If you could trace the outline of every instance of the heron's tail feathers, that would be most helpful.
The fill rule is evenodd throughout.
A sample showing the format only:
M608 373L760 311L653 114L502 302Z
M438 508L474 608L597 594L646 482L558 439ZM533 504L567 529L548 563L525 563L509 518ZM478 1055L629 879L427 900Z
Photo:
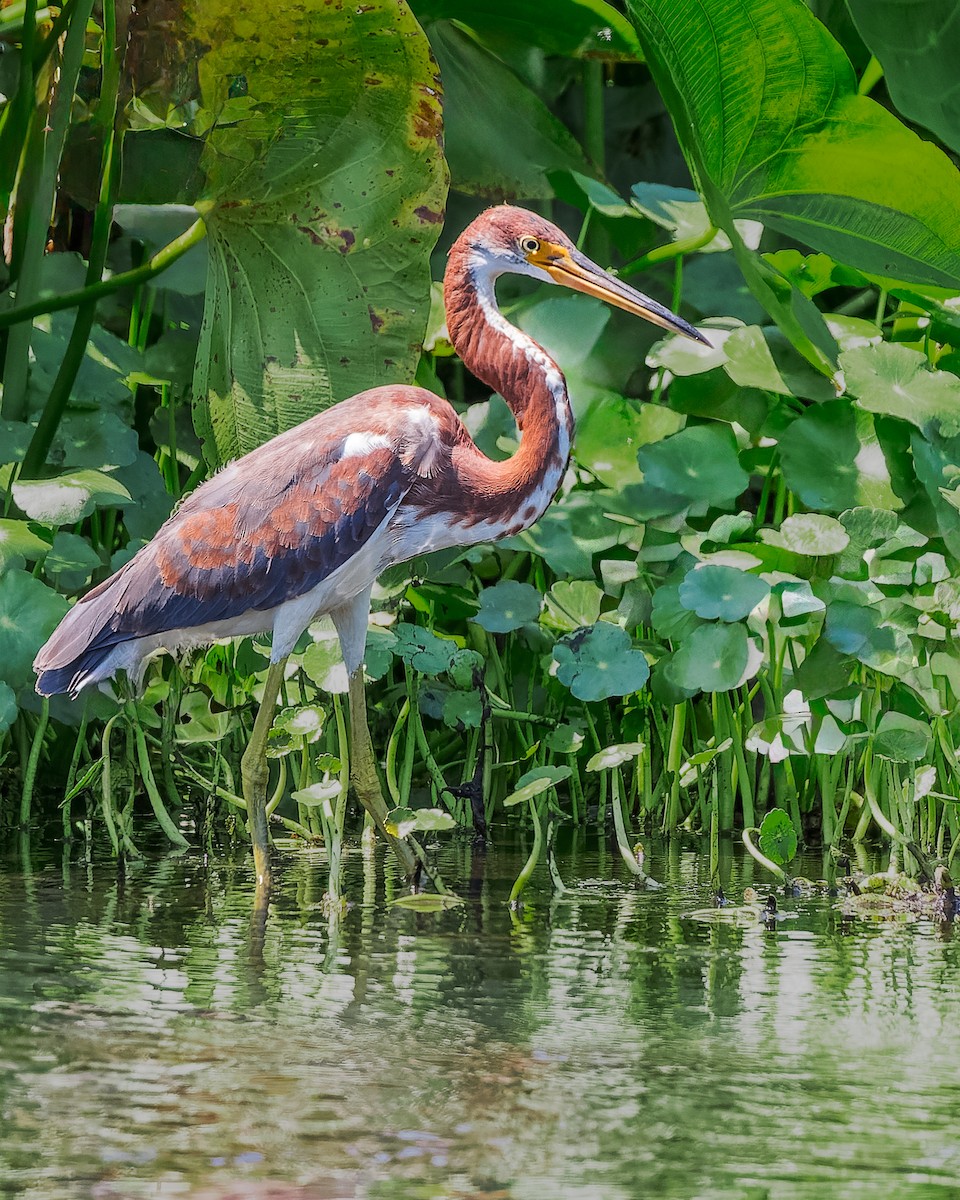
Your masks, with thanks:
M68 693L74 697L86 686L112 676L119 667L129 665L123 659L137 657L123 654L124 643L130 644L129 636L117 631L110 622L116 615L115 586L119 576L115 576L81 598L65 616L57 628L37 654L33 665L37 675L36 690L41 696Z

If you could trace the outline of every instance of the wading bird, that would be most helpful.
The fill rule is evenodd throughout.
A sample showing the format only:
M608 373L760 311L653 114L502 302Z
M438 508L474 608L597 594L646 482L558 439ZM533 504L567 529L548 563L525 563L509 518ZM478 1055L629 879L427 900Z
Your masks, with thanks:
M521 436L519 449L508 461L492 462L476 447L451 404L416 386L381 386L338 403L224 468L190 495L150 541L121 570L77 601L35 659L39 694L77 693L124 670L137 687L148 659L164 650L172 653L223 638L272 631L271 666L241 771L258 877L269 879L266 745L286 658L309 623L324 613L334 620L350 681L353 787L411 875L418 865L409 846L389 836L383 825L386 812L367 727L362 666L372 586L383 569L429 551L495 540L522 531L540 518L559 486L570 455L573 418L563 374L542 348L506 320L497 307L494 283L503 274L519 274L587 293L672 331L706 341L692 326L592 263L554 224L518 207L491 207L471 223L451 248L443 290L450 337L468 370L502 395L514 413Z

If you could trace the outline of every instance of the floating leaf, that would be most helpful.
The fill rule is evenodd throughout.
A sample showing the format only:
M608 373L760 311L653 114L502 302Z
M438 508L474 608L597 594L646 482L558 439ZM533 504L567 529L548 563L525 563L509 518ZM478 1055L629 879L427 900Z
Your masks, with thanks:
M69 608L68 602L40 580L21 570L10 569L0 579L0 678L16 690L34 681L32 662L37 653Z
M572 774L572 768L565 766L559 767L544 767L536 768L522 775L517 782L517 788L503 801L504 807L510 807L528 800L544 792L569 778Z
M785 518L779 531L765 529L760 531L760 537L765 543L811 557L829 555L839 553L847 546L849 539L847 532L839 521L827 515L816 513L804 513Z
M511 580L503 580L480 593L480 609L472 619L488 632L503 633L514 631L538 619L542 603L541 593L531 585Z
M643 652L633 649L628 635L618 626L605 622L598 623L565 636L554 647L554 659L557 664L557 676L571 691L574 696L584 701L598 701L614 696L630 695L643 687L649 677L649 666Z
M745 617L769 594L770 588L766 581L730 566L706 564L698 567L688 573L679 587L679 598L682 605L704 619L719 619L726 622L737 621Z
M462 906L464 902L460 897L449 893L440 894L434 893L417 893L399 897L390 902L390 907L399 907L422 913L438 912Z
M709 692L726 691L738 685L747 667L748 657L748 638L745 626L739 623L727 625L706 625L698 627L681 645L674 655L667 675L683 689Z
M886 711L882 717L872 741L874 753L879 757L896 762L916 762L926 758L932 746L932 732L928 724L894 711Z
M790 862L795 856L798 845L797 833L788 814L780 809L773 809L766 814L761 824L759 832L759 847L762 854L776 864L781 866Z
M645 483L677 498L681 507L698 502L721 504L732 500L747 488L750 478L740 465L735 437L728 425L700 425L686 428L660 442L641 448L638 453L638 462L644 474Z
M602 749L591 757L586 765L586 770L591 771L611 770L635 759L643 754L645 747L643 742L631 742L610 745Z
M130 494L120 482L110 476L94 470L80 470L47 479L18 481L12 488L15 501L27 516L53 525L72 524L88 516L98 507L120 506L131 501Z

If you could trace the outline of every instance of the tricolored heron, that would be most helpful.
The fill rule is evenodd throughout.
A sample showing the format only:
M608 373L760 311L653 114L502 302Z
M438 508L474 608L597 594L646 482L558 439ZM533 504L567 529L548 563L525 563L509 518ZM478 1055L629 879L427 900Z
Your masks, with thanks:
M272 631L272 651L262 701L241 767L258 877L269 877L266 744L286 659L308 624L324 613L333 617L349 678L353 784L360 799L411 873L417 865L409 847L387 834L383 799L366 722L362 667L372 586L386 567L441 548L488 542L524 530L540 517L557 490L569 458L574 423L564 377L549 354L501 315L494 292L498 276L517 273L587 293L665 328L705 342L692 326L591 262L555 225L521 208L501 206L485 211L467 227L450 250L443 291L450 337L468 370L503 396L515 415L522 442L508 461L492 462L476 447L452 406L425 389L403 385L377 387L337 404L225 467L188 497L149 543L114 575L77 601L35 659L39 694L76 693L123 670L137 686L148 658L224 638Z

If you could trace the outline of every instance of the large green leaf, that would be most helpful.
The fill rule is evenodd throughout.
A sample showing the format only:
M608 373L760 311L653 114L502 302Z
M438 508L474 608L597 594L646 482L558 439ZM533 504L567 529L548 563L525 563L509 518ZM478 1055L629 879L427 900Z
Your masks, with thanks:
M33 680L32 663L36 654L68 609L68 602L37 578L22 570L10 570L0 578L0 678L16 690Z
M498 42L503 39L517 46L538 48L548 53L576 57L598 57L608 59L636 59L642 54L634 31L623 15L604 0L552 0L548 17L540 0L441 0L411 0L410 8L423 24L441 19L455 19L487 38Z
M886 83L894 103L905 116L929 129L955 150L960 150L960 9L955 0L925 0L921 5L912 0L846 0L861 37L883 66Z
M460 190L492 199L553 197L554 191L546 172L559 170L588 171L589 167L577 141L545 103L493 54L446 21L431 26L430 41L440 66L444 92L444 122L447 133L447 150L453 185Z
M922 284L955 286L960 277L960 175L944 154L915 135L878 104L856 94L856 77L842 49L800 0L628 0L648 62L673 117L684 152L713 220L730 236L738 260L752 288L796 346L820 368L831 359L830 341L810 304L772 265L752 256L735 233L734 218L753 218L863 271Z
M402 0L372 0L360 6L342 0L307 0L297 7L271 6L269 16L252 0L226 5L217 0L195 0L190 33L207 48L199 64L203 108L223 119L209 131L204 158L208 199L200 203L210 240L208 288L194 384L197 423L210 458L220 461L245 451L366 386L412 380L428 308L428 258L442 221L446 181L438 83L427 40Z

